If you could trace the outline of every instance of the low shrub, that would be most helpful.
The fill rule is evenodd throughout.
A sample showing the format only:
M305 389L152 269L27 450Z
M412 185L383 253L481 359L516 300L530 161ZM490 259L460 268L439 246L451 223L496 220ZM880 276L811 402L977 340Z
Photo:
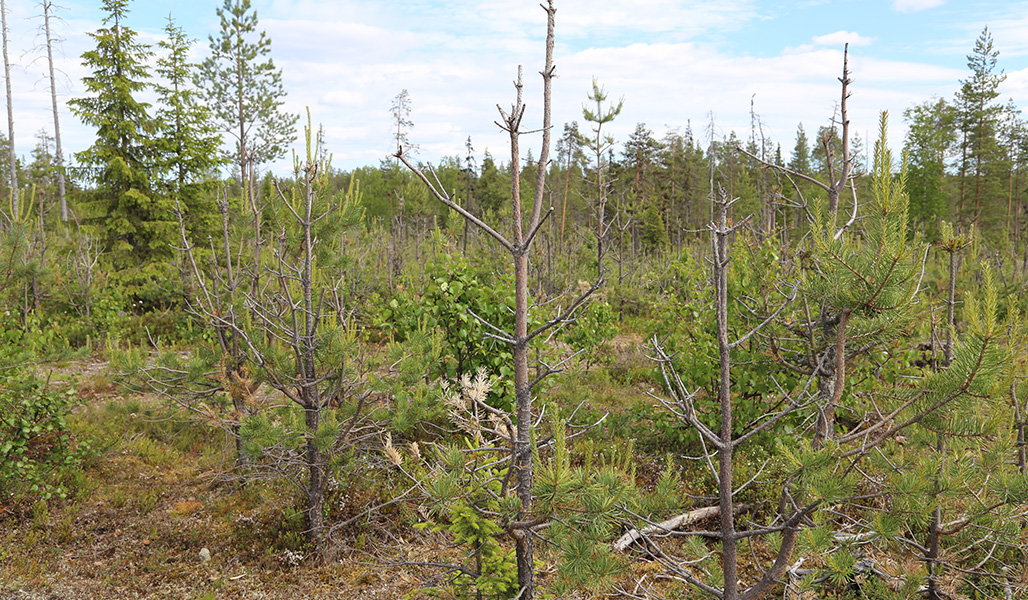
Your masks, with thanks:
M65 498L70 491L60 475L77 464L91 452L89 444L75 439L68 429L68 417L73 406L79 403L74 386L58 388L31 375L23 374L0 378L0 493L4 499L26 495L46 499L53 497Z

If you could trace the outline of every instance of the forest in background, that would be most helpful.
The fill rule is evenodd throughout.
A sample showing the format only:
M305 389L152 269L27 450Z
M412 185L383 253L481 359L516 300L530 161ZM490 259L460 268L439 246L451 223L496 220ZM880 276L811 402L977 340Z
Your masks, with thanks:
M41 132L28 162L3 137L6 204L0 225L0 522L5 530L2 586L51 589L84 574L58 552L29 550L81 544L87 503L147 515L209 512L215 525L192 541L222 547L224 571L188 593L218 593L241 565L264 572L267 586L280 571L348 582L360 563L412 573L411 597L491 598L617 595L628 598L724 597L983 598L1027 597L1025 339L1027 133L1019 108L999 99L999 53L985 29L968 56L968 71L955 98L926 101L904 112L909 133L898 157L886 146L887 115L875 142L852 135L845 110L852 81L844 64L837 112L809 136L800 125L790 152L764 136L757 113L750 131L717 139L684 125L657 135L641 122L627 140L614 140L603 127L619 117L623 101L595 80L579 123L553 124L522 126L521 74L515 103L497 121L511 134L511 153L478 155L470 138L462 152L433 164L416 162L410 95L402 90L393 101L395 156L353 171L334 170L315 115L284 114L282 77L248 0L226 0L204 63L187 61L193 41L171 20L157 48L138 42L126 0L104 0L107 18L82 60L92 71L71 111L98 132L92 148L64 158L58 137ZM120 487L111 464L133 473L140 465L192 464L211 490L201 502ZM111 597L155 578L189 579L179 541L149 529L143 575L133 570L86 588ZM91 381L51 375L92 356L108 366ZM293 178L275 178L261 168L285 155L300 137ZM543 103L550 104L554 5L549 2Z

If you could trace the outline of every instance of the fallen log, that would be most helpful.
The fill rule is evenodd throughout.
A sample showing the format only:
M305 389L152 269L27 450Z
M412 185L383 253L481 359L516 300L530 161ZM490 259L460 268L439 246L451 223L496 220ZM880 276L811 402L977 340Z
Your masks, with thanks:
M626 533L613 543L613 548L620 552L626 551L629 546L651 534L658 533L665 533L681 529L686 526L702 520L718 516L720 512L720 506L713 506L695 509L689 512L674 517L657 524L646 527L641 530L633 529ZM745 507L739 507L735 510L740 510Z

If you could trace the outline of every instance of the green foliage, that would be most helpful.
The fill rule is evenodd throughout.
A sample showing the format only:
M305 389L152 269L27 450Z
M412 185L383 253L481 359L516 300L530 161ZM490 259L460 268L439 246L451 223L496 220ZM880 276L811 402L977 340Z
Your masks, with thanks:
M619 332L618 320L611 305L605 301L595 301L589 305L570 327L565 339L575 350L583 353L586 370L594 363L611 361L607 345Z
M997 226L1003 219L1007 203L1005 188L1010 184L1001 179L1001 175L1008 171L1004 150L999 143L998 131L1004 107L995 101L1000 96L999 87L1007 77L1001 70L996 73L999 51L994 49L992 36L986 26L977 39L972 53L967 55L969 76L963 80L954 100L959 143L958 175L960 188L957 210L960 223L977 225L983 224L987 236L999 239L1001 230Z
M478 506L474 508L464 499L450 505L448 523L431 525L432 531L446 531L451 534L455 543L470 549L466 564L447 579L446 593L439 589L435 595L464 599L480 598L501 599L512 598L517 592L517 568L513 550L503 550L496 538L503 532L501 527L483 514L482 510L489 510L490 506ZM492 504L492 510L496 509L495 500Z
M419 296L405 290L393 298L379 316L380 327L392 335L397 342L403 342L420 331L440 330L443 344L441 360L435 364L437 369L429 372L431 378L459 378L483 368L497 375L504 383L491 393L490 404L509 411L513 405L512 368L512 351L509 344L488 336L495 332L478 319L484 320L501 331L512 331L514 319L511 286L492 285L473 272L467 260L461 256L440 253L426 265L427 285Z
M554 589L558 594L576 589L603 590L624 565L623 558L611 552L610 539L619 530L624 506L638 508L639 502L631 451L595 466L591 461L583 465L573 464L566 426L556 406L549 406L546 413L553 415L552 450L540 449L534 452L535 474L533 510L523 514L517 491L508 477L509 457L499 453L510 453L512 430L510 416L494 410L482 410L490 387L495 383L482 371L473 379L465 376L454 391L444 385L444 393L451 416L462 432L455 442L436 444L432 455L422 458L414 443L411 449L418 462L410 471L421 482L430 502L430 510L435 519L421 526L449 532L467 554L454 581L468 581L467 588L484 572L481 565L498 564L504 568L495 574L499 582L513 582L517 572L512 558L489 562L477 554L480 548L498 556L509 556L495 544L511 534L511 522L527 519L551 525L538 533L548 539L559 578ZM403 462L395 450L394 465ZM513 588L503 588L507 594L517 591Z
M274 410L260 411L242 418L239 434L244 441L244 450L250 458L257 462L265 462L274 467L295 470L297 475L307 466L300 461L281 463L275 463L279 458L278 453L284 451L288 454L299 456L304 452L308 440L313 440L316 448L324 452L334 452L338 437L344 426L347 416L346 411L325 410L319 422L317 430L312 432L306 425L304 410L295 404L286 404Z
M6 312L0 315L0 376L8 370L20 368L33 362L64 359L74 356L75 352L66 339L66 332L60 319L49 322L43 320L41 315L35 311L22 316Z
M904 154L909 166L906 188L910 201L910 231L926 231L929 239L933 241L937 236L938 220L945 216L947 211L944 183L946 172L946 154L955 138L954 126L955 110L941 98L914 106L904 111L904 117L910 125L904 148Z
M644 210L640 216L642 223L642 230L640 236L644 250L650 253L656 253L664 249L667 244L667 233L665 223L657 207L652 205Z
M440 372L444 342L441 332L437 329L430 329L420 324L417 329L408 332L404 342L391 342L388 346L389 362L397 370L394 378L383 378L375 384L391 394L393 399L393 427L397 432L405 434L441 419L445 414L445 407L439 402L435 388L431 381L431 374Z
M903 395L910 400L910 412L914 414L931 412L920 423L931 430L950 431L958 435L975 435L977 426L973 424L981 415L970 409L981 399L995 395L1009 373L1010 358L1009 349L1002 345L1002 338L1012 325L997 320L998 300L990 269L985 269L983 293L969 295L966 300L965 316L967 329L950 365L944 370L928 374L918 386ZM1010 314L1012 321L1017 314Z
M69 430L68 418L72 409L78 402L76 389L72 387L58 389L29 375L0 377L0 492L4 497L25 496L46 499L53 497L66 498L71 491L59 477L63 472L76 466L91 453L89 444L75 439Z
M207 92L207 103L220 128L236 139L234 147L226 156L228 160L241 168L244 182L253 165L262 164L282 157L286 152L286 147L295 137L295 127L299 116L281 112L285 94L281 72L269 57L271 42L264 31L258 32L258 20L249 0L225 0L224 5L216 10L221 23L218 35L209 37L211 56L202 64L197 86Z
M887 115L883 112L880 124L880 135L875 147L875 161L872 176L872 194L861 237L838 236L827 214L814 223L816 269L806 282L811 292L833 310L849 311L868 320L865 327L884 334L886 330L901 331L909 320L921 273L921 267L926 248L918 238L908 242L907 227L908 202L905 187L905 171L894 178L892 155L886 144Z
M504 483L507 469L492 459L496 456L488 446L482 446L485 436L499 431L495 420L493 430L483 428L483 419L478 418L478 404L484 400L492 383L483 371L473 380L467 376L457 384L458 388L451 392L448 385L442 389L453 417L469 435L460 437L457 442L436 444L432 457L427 457L414 468L430 499L430 509L436 519L415 526L449 533L457 545L465 550L463 561L447 579L447 586L435 590L436 595L463 598L474 598L479 594L491 598L510 598L517 592L517 569L513 550L504 550L497 539L505 533L503 523L514 518L518 510L517 495L503 495L510 492ZM416 446L412 444L414 458L422 459ZM510 435L511 431L502 424L504 435ZM394 464L401 460L396 450Z
M657 336L672 354L673 365L687 390L697 390L695 408L701 421L716 430L719 417L718 408L713 401L717 394L718 378L718 346L715 323L707 311L713 290L698 283L707 277L687 261L675 261L674 266L685 289L665 299L651 310L654 315L647 328L647 338ZM772 240L761 242L743 236L737 245L728 274L729 318L729 339L734 339L758 323L753 317L752 308L754 301L766 313L773 311L784 299L780 292L782 281L787 275ZM734 435L740 435L752 427L777 406L783 393L793 390L802 383L796 373L782 368L768 350L768 345L756 336L733 350L732 389L743 401L732 402ZM656 437L678 442L692 454L700 450L698 433L679 419L660 410L636 409L655 430ZM791 440L799 426L799 417L788 417L777 432L761 434L762 445L772 445L776 437ZM651 369L653 380L663 382L659 365Z
M149 113L150 105L138 98L150 88L148 62L152 54L149 46L136 41L136 33L124 24L128 12L128 0L105 0L103 7L107 13L103 27L89 35L96 41L96 48L83 54L83 61L92 74L83 79L88 96L68 101L73 111L85 124L97 128L97 139L90 148L77 154L78 161L87 168L87 175L96 185L83 207L94 234L102 241L116 270L128 270L171 257L176 230L171 203L153 192L151 165L157 154L156 146L159 124ZM161 274L135 273L124 275L126 284L137 286Z
M216 230L217 218L214 203L208 196L215 181L210 177L221 164L216 152L221 141L211 121L209 109L198 100L199 92L193 85L196 65L187 61L193 42L169 16L165 29L166 39L157 43L166 54L158 58L156 72L166 80L154 87L161 100L157 117L161 123L162 134L157 143L157 148L160 158L160 168L155 174L160 191L174 200L177 209L183 212L184 225L190 241L203 245Z

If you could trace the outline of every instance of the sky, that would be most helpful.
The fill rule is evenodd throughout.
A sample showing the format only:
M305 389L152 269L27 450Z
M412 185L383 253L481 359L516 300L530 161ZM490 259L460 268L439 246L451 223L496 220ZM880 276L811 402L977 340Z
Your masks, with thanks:
M564 123L577 120L586 132L582 109L595 77L613 100L624 98L622 114L604 129L621 145L641 122L659 139L669 130L691 128L702 144L735 131L742 140L751 136L751 109L759 118L764 136L781 145L786 160L793 147L800 122L810 136L830 121L838 108L844 43L850 43L851 97L848 105L853 130L866 141L876 137L880 110L890 112L890 143L898 152L905 132L903 110L933 98L951 98L968 73L967 58L983 28L989 27L1005 75L1000 99L1028 109L1028 0L556 0L556 79L553 86L553 122L558 136ZM304 116L309 108L314 126L323 125L335 168L348 169L381 163L394 149L391 103L405 89L412 107L410 141L419 145L418 159L435 162L446 156L463 156L469 136L479 161L486 150L502 161L510 160L505 136L496 125L498 104L510 110L518 65L525 65L525 129L541 127L542 81L546 14L535 0L251 0L260 24L271 40L271 56L282 72L287 95L283 109ZM27 158L41 131L54 131L39 0L6 0L16 151ZM103 17L100 0L57 0L59 21L52 22L52 32L62 40L56 51L62 141L66 155L89 148L96 135L67 109L67 100L83 95L81 55L96 44L86 33L100 28ZM193 58L200 62L208 53L208 36L218 34L220 0L134 0L126 23L142 42L157 44L169 15L194 39ZM290 157L266 167L281 175L292 171ZM538 157L541 135L521 142Z

